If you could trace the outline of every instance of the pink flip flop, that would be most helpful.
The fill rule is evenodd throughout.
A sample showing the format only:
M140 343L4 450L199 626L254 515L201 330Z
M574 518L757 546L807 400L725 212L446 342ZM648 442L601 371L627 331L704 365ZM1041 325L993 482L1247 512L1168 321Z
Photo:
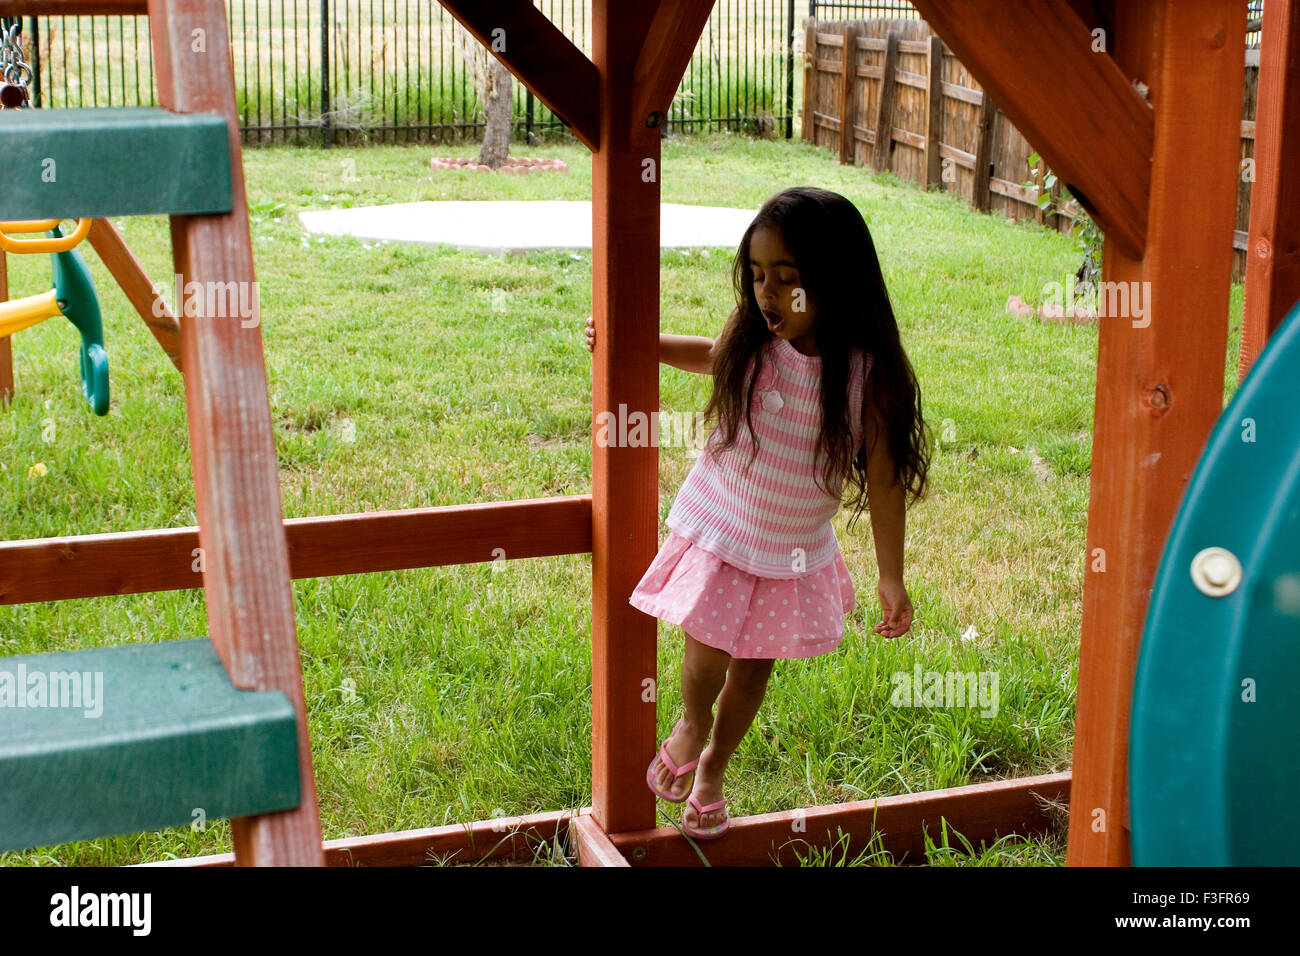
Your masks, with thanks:
M696 829L689 826L683 818L682 827L684 833L697 840L705 840L716 839L726 834L729 828L729 814L721 823L707 829ZM689 799L690 805L695 808L700 819L704 814L724 808L727 802L725 797L715 803L705 806L700 805L692 790Z
M659 798L675 803L684 803L687 797L675 797L670 791L659 788L656 781L656 760L661 761L673 774L673 785L683 776L693 770L698 763L699 757L679 767L674 763L667 750L667 743L682 725L685 718L681 718L677 723L667 739L663 743L656 758L652 760L647 770L646 780L649 787Z

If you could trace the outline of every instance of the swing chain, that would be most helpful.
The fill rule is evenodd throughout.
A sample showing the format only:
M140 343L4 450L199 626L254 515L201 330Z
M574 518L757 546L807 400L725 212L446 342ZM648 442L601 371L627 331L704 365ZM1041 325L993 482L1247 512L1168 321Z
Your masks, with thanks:
M13 108L26 106L30 99L28 86L33 77L33 72L24 57L21 41L21 23L19 18L3 18L3 29L0 33L0 77L3 81L3 85L0 89L0 108Z

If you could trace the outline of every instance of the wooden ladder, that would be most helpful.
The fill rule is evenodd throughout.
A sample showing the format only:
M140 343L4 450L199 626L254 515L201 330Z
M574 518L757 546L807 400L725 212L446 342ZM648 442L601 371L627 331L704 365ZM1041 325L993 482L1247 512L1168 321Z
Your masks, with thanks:
M314 782L260 327L225 5L219 0L93 0L0 0L0 15L149 15L159 103L169 114L217 114L225 120L230 200L227 211L168 211L175 271L198 288L249 288L253 315L185 316L179 305L182 362L210 640L235 689L286 697L295 721L298 791L296 808L232 818L235 860L242 865L324 865ZM6 158L2 172L9 192L30 195L30 172ZM30 124L72 113L103 114L112 127L111 110L12 110ZM106 180L110 201L141 192L140 173L115 196ZM55 208L44 215L108 216L107 208L76 212ZM0 220L18 217L0 197ZM0 758L6 738L4 710L0 710ZM0 144L10 118L0 112ZM116 208L115 215L140 214L140 209ZM68 129L65 137L76 139L77 129Z

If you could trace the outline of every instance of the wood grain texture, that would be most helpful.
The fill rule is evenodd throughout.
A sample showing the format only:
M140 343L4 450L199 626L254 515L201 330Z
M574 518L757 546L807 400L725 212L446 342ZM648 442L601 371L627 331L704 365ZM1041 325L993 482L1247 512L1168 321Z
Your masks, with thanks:
M867 849L874 835L896 861L923 862L925 834L935 843L942 842L941 819L976 846L1004 835L1043 833L1057 825L1049 805L1070 803L1070 772L1009 779L933 791L731 818L729 832L721 839L698 843L701 852L712 866L768 866L778 859L782 865L797 865L797 854L807 857L811 846L827 847L845 833L848 859ZM675 827L667 826L642 831L610 834L610 841L633 866L702 866L700 857Z
M1008 117L1094 215L1105 232L1130 257L1141 257L1145 239L1154 131L1152 113L1110 53L1094 53L1087 25L1064 0L916 0L914 6ZM1106 48L1113 51L1119 40Z
M936 843L941 839L941 818L975 843L1014 833L1027 835L1044 832L1058 826L1059 812L1070 802L1071 774L1066 772L992 781L947 789L732 818L729 834L720 840L697 843L712 865L772 866L774 856L787 866L796 863L795 852L807 854L809 844L824 846L834 841L838 828L849 834L853 854L865 849L874 834L879 834L880 845L898 858L923 859L925 833ZM456 862L492 859L530 859L533 847L567 837L570 846L587 839L594 846L604 846L592 806L565 810L416 830L342 838L324 843L328 865L413 866L429 863L431 854L453 854ZM617 857L607 850L588 857L584 865L700 866L702 860L674 826L604 835ZM145 864L141 866L228 866L234 862L231 853Z
M977 146L973 166L973 180L971 206L978 211L988 213L990 204L990 159L992 150L994 121L997 113L997 108L992 98L985 96L979 110Z
M1093 458L1086 551L1068 865L1129 865L1130 855L1125 831L1129 716L1135 666L1154 577L1169 528L1210 429L1221 413L1241 107L1245 23L1239 3L1216 0L1127 0L1105 8L1120 67L1150 87L1157 149L1150 170L1150 209L1144 259L1128 258L1116 236L1106 233L1102 281L1132 283L1147 291L1145 317L1104 316L1100 319Z
M240 863L251 865L321 865L323 858L305 705L260 328L260 309L253 294L254 316L188 317L182 327L183 367L200 539L206 563L205 586L209 634L237 688L284 691L297 714L301 803L295 810L232 820L233 843ZM150 0L149 13L159 104L176 112L216 111L227 118L233 211L222 215L170 217L175 271L205 289L208 283L246 283L256 290L225 7L223 0Z
M599 133L597 106L600 90L596 67L530 0L440 0L443 7L514 75L568 125L575 136L591 150L597 148ZM495 41L499 38L504 40L504 49ZM505 32L494 37L497 29Z
M839 144L839 163L844 164L853 164L855 159L854 118L857 106L854 94L856 89L858 38L860 34L860 26L851 20L841 24L842 56L839 75L840 107Z
M881 81L874 124L875 136L872 154L872 167L874 172L882 172L890 168L893 151L894 114L897 102L898 87L897 76L899 57L899 34L891 29L887 34L881 70Z
M181 371L181 347L179 322L165 301L165 290L157 289L115 226L107 219L94 219L87 238L106 267L178 371ZM157 311L162 314L155 314L155 303L159 304Z
M944 49L942 39L932 35L927 41L927 126L924 149L924 161L925 170L924 187L942 186L942 171L939 147L942 140L942 107L943 89L942 72Z
M10 17L25 16L52 16L148 15L147 0L0 0L0 16Z
M642 43L633 72L633 99L628 122L634 126L645 126L649 115L656 111L667 117L671 101L680 84L714 5L713 0L662 0L656 5L655 15Z
M630 865L602 830L594 817L588 813L577 816L571 821L569 829L570 842L576 849L581 867L626 867Z
M590 814L591 807L582 807L580 811L564 810L503 817L470 823L457 823L434 827L326 840L323 846L326 866L412 867L435 864L439 859L457 864L510 861L527 862L532 860L540 847L565 839L572 819L579 813ZM234 855L228 853L138 864L142 867L217 867L234 865Z
M593 57L600 79L600 145L592 156L593 230L593 310L596 332L593 362L593 425L600 412L653 414L659 407L658 375L661 131L630 122L631 110L639 94L632 73L660 3L629 4L596 0L593 6ZM656 749L656 620L629 605L628 597L658 551L658 501L657 448L601 446L593 426L592 447L592 735L592 811L605 832L647 827L655 820L655 797L644 784L644 772Z
M1245 275L1243 325L1237 376L1243 379L1287 313L1300 299L1300 183L1295 172L1300 168L1300 3L1295 0L1270 0L1265 6L1262 23L1257 112L1252 131L1255 136L1255 180L1251 192Z
M284 522L293 579L591 552L591 495L290 519ZM199 529L191 527L0 542L0 605L195 588L204 585L198 561Z

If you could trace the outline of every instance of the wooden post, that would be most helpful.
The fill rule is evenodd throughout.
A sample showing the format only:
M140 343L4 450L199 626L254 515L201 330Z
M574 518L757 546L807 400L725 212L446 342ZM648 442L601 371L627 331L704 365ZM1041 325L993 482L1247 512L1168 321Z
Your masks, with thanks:
M11 336L0 337L0 406L5 405L12 400L14 393L14 387ZM0 301L7 301L9 297L7 278L7 254L0 250Z
M924 152L925 162L925 189L937 185L942 186L942 171L940 149L942 138L942 70L944 46L941 37L932 34L929 38L927 57L928 95L926 140Z
M1033 179L1037 188L1037 199L1041 199L1045 189L1045 175L1044 173L1045 165L1044 161L1040 158L1033 169ZM1041 225L1045 224L1046 217L1043 205L1035 202L1035 221Z
M855 165L855 150L854 121L856 109L855 95L857 82L857 39L861 32L861 24L855 21L846 21L842 26L843 55L840 78L840 121L839 160L841 164Z
M1093 462L1091 474L1068 853L1068 865L1130 865L1126 826L1129 716L1136 660L1154 578L1168 530L1211 427L1221 414L1240 129L1245 21L1240 5L1216 0L1130 0L1112 5L1112 49L1121 69L1150 86L1155 135L1144 258L1127 258L1109 231L1105 241L1102 279L1139 295L1146 314L1103 315L1100 319ZM1187 109L1195 108L1196 123L1187 122Z
M1069 226L1070 219L1059 212L1062 195L1062 187L1058 176L1053 182L1049 190L1052 200L1049 206L1052 211L1045 218L1045 225L1059 233L1063 224Z
M899 34L892 30L887 32L885 53L882 63L882 73L880 95L878 101L875 122L875 142L873 146L872 165L874 172L881 172L889 168L892 154L893 140L892 134L896 100Z
M1246 259L1243 322L1238 368L1238 378L1242 379L1292 306L1300 300L1300 189L1295 172L1300 166L1300 4L1293 0L1269 0L1263 13L1255 143L1255 181L1252 185Z
M234 283L249 291L253 315L187 317L182 328L183 368L210 636L236 688L284 691L297 713L301 804L289 811L231 820L236 858L244 865L324 865L279 485L265 371L225 6L221 0L148 0L159 103L176 112L217 111L228 120L233 211L220 215L170 217L174 265L187 284Z
M816 120L815 113L817 104L816 91L818 73L816 61L817 45L817 20L810 17L805 22L804 82L803 93L803 109L801 135L804 141L816 146Z
M593 310L596 332L593 366L593 416L606 412L616 419L658 412L660 212L660 131L632 113L638 93L633 71L658 4L627 5L611 0L596 0L593 9L592 55L599 78L599 141L592 158L593 232ZM656 799L645 784L645 771L657 748L656 667L657 621L627 603L631 592L656 555L658 546L657 447L601 445L593 417L592 514L592 812L605 833L654 827Z
M990 208L991 193L989 188L991 175L990 164L992 145L992 130L996 107L988 91L983 90L978 125L978 137L973 177L971 208L987 213Z

